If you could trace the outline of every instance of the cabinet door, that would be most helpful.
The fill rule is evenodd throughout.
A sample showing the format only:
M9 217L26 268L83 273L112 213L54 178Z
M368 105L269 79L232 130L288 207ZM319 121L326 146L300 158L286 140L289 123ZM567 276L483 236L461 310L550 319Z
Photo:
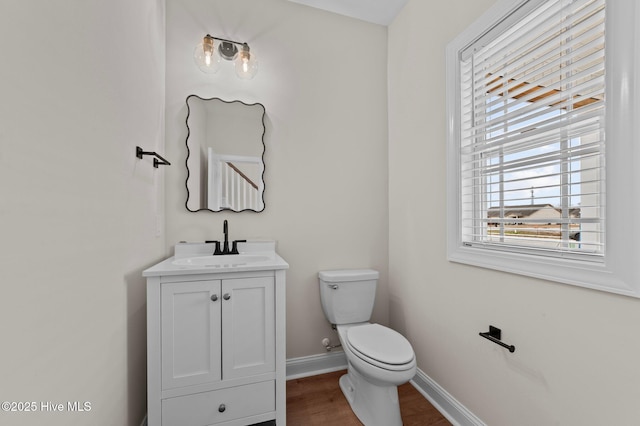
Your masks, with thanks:
M209 281L185 282L162 284L161 295L161 304L162 340L161 347L162 369L162 388L167 389L221 380L220 371L221 367L220 344L221 329L220 318L221 314L220 279Z
M222 285L223 302L222 307L222 337L223 379L231 379L275 371L275 322L274 277L251 278L223 280Z

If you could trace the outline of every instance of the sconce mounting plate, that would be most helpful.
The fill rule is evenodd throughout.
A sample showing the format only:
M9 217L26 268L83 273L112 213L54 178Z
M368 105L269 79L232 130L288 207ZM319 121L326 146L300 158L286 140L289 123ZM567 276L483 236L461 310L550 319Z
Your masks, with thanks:
M237 46L233 43L226 41L222 41L219 45L218 49L220 54L224 59L229 60L233 60L236 56L238 54L238 50Z

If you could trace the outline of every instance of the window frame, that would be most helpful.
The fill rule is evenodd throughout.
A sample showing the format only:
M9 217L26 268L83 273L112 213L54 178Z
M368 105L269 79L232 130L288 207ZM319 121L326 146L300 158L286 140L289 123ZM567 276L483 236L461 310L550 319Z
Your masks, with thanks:
M500 0L449 44L446 50L447 172L447 253L449 261L471 265L640 298L640 250L633 241L640 241L640 225L633 224L633 211L640 211L640 133L640 121L636 118L640 112L640 59L635 22L640 22L640 5L633 0L607 0L605 24L606 31L605 88L607 95L605 119L605 132L607 140L605 147L606 177L605 184L606 251L603 260L594 261L533 255L520 252L501 251L463 244L461 230L460 116L460 53L512 14L524 13L547 0Z

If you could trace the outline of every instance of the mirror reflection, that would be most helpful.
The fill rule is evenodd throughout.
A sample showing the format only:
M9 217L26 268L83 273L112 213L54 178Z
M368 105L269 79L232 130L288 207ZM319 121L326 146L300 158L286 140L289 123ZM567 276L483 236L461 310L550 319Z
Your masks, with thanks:
M259 212L264 210L264 135L265 131L264 120L265 110L263 104L246 104L240 101L227 101L217 98L204 99L196 95L190 95L187 99L187 173L187 197L186 206L189 211L209 210L214 211L242 211L247 210Z

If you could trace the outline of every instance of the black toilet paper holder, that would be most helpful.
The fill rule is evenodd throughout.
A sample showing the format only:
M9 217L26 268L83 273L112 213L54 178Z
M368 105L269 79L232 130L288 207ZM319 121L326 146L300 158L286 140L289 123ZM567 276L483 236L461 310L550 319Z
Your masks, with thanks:
M479 335L509 350L510 354L511 353L515 352L515 345L509 345L501 341L501 329L490 325L488 332L480 332Z

